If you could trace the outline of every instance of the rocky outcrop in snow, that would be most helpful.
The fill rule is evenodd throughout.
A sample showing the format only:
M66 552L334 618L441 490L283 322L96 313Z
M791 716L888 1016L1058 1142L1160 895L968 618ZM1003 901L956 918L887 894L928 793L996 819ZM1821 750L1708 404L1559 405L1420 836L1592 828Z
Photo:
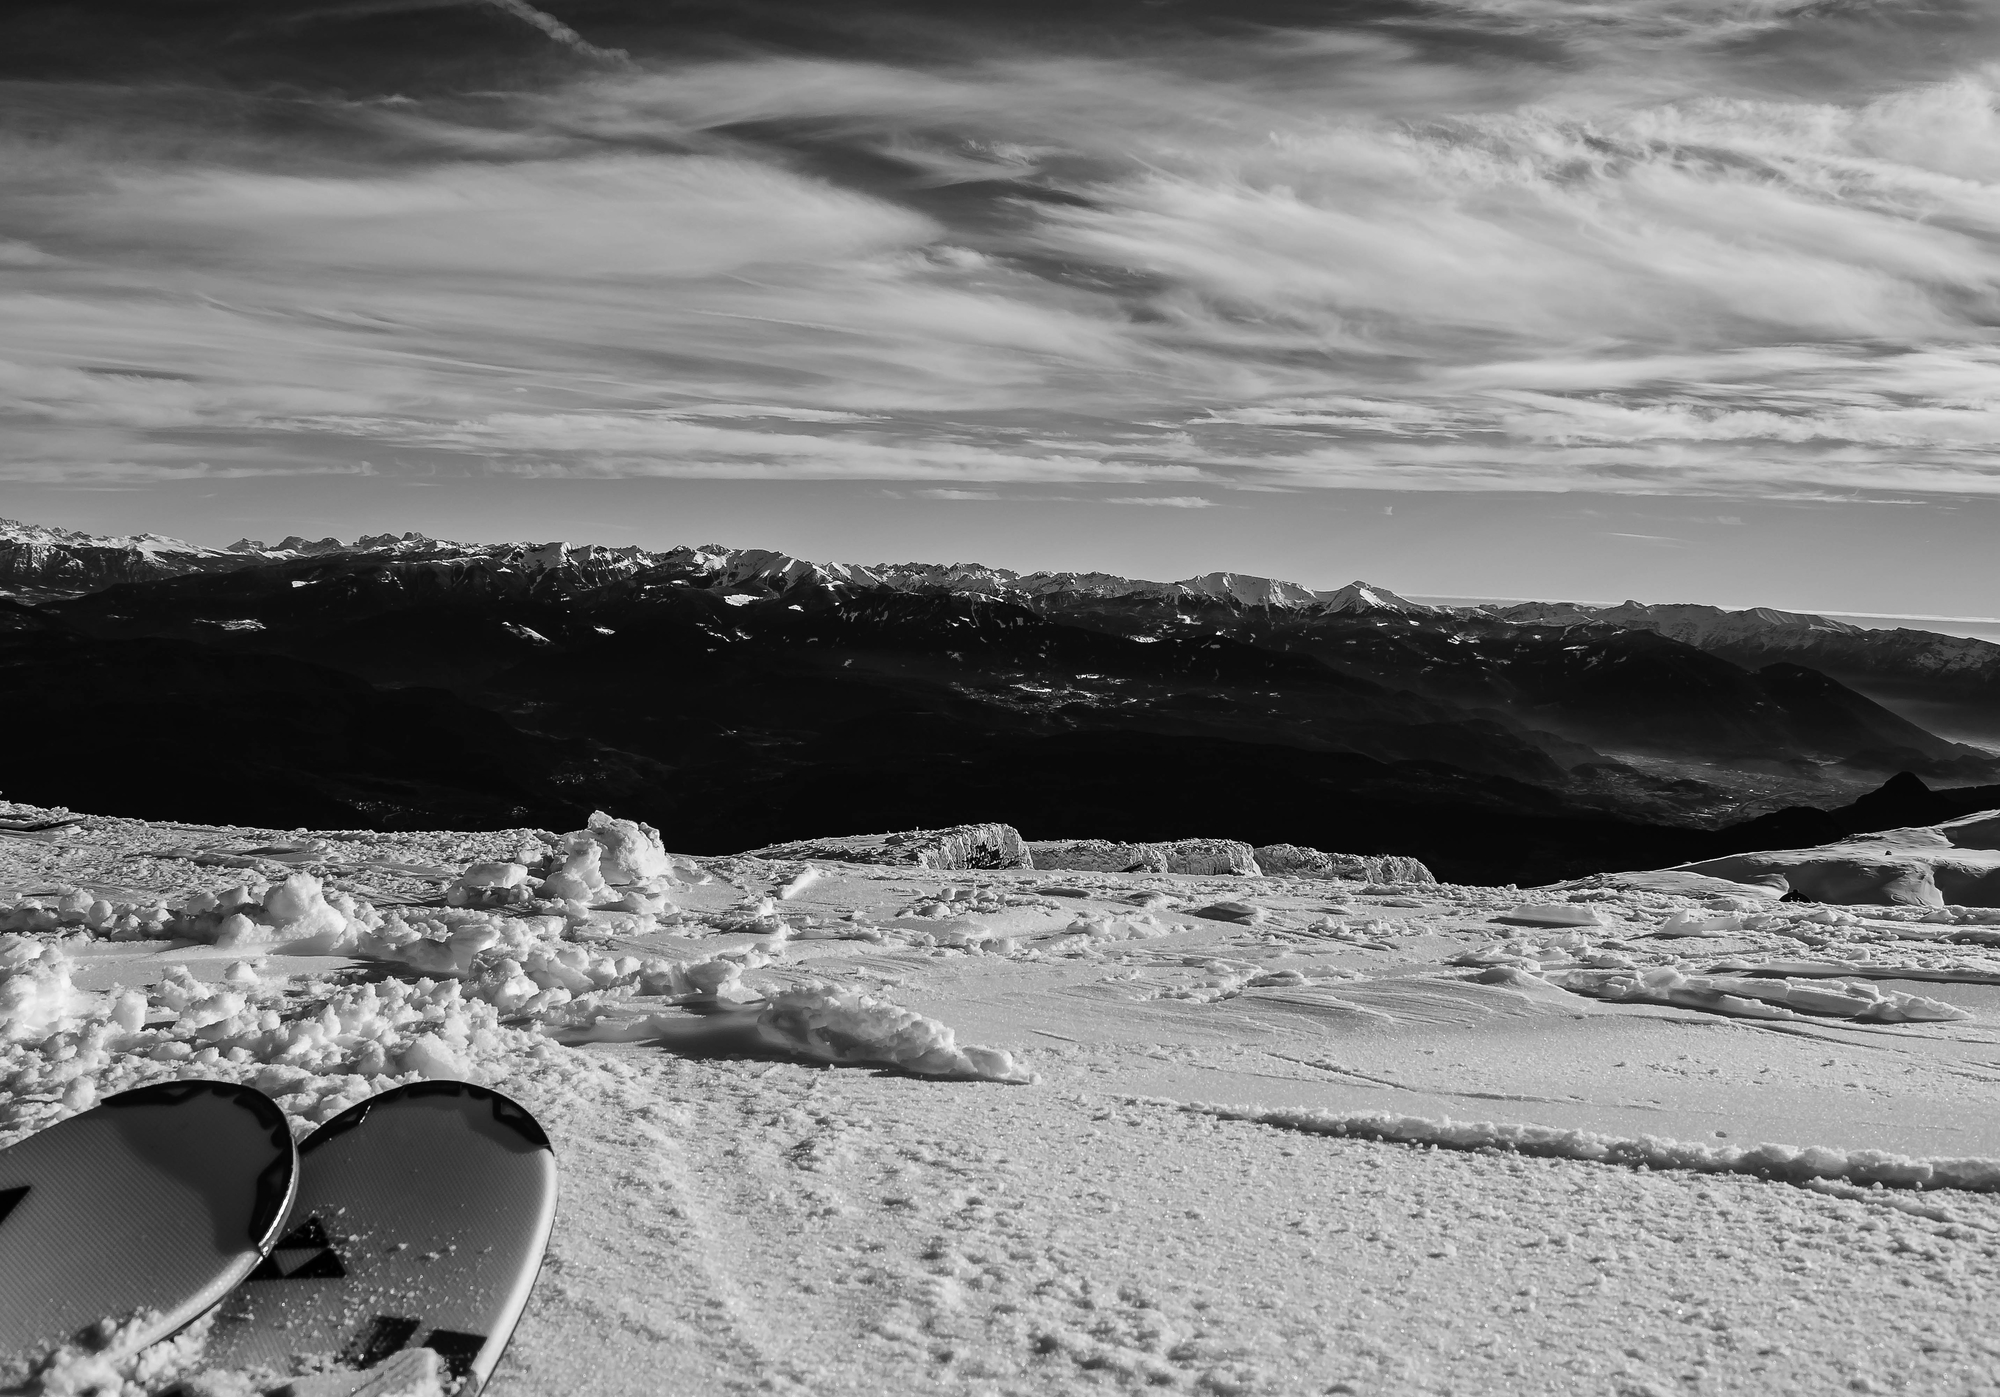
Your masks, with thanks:
M901 865L934 870L955 870L1035 867L1017 830L1007 824L990 823L964 825L943 829L828 838L749 850L747 856L770 860L820 860L869 864Z
M1064 841L1036 841L1029 844L1035 867L1048 870L1087 872L1144 872L1210 875L1263 876L1251 846L1238 840L1188 839L1161 843L1122 843L1100 840Z
M1368 856L1331 853L1308 847L1289 844L1259 845L1254 851L1257 862L1265 874L1349 879L1372 883L1392 883L1399 882L1436 883L1436 879L1427 866L1417 859L1398 855Z

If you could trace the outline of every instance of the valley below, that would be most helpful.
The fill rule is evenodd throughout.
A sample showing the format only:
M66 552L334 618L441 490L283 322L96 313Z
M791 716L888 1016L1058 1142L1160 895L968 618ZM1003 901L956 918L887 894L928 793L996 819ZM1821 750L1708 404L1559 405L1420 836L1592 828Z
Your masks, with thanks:
M1898 823L1922 823L1977 807L2000 759L1911 720L1920 711L1970 731L1988 698L2000 645L1857 628L1784 613L1709 613L1713 608L1424 607L1362 583L1327 593L1226 573L1169 584L1075 574L1022 576L968 565L825 566L761 551L447 544L414 536L200 550L168 540L105 540L16 525L0 544L0 720L38 736L0 762L0 792L50 803L97 791L104 807L164 818L387 829L573 823L607 805L652 822L680 849L720 853L820 832L830 811L870 829L1005 820L1035 838L1164 839L1187 833L1416 856L1451 878L1523 884L1725 853L1765 838L1733 828L1786 810L1845 810L1899 772L1943 794Z

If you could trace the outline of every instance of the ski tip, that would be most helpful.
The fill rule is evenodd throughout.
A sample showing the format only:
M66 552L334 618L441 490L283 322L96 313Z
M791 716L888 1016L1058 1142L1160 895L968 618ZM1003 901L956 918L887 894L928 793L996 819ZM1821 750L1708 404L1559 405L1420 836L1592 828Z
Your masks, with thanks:
M254 1088L236 1083L206 1079L176 1079L117 1093L99 1102L99 1109L118 1110L149 1107L181 1107L203 1096L214 1097L250 1114L269 1137L274 1158L257 1176L253 1206L248 1224L249 1242L261 1253L268 1250L293 1200L296 1182L297 1155L287 1117L271 1098Z
M364 1123L374 1113L400 1102L428 1098L453 1097L488 1105L493 1122L518 1137L530 1147L554 1152L551 1140L531 1112L514 1100L490 1088L455 1080L426 1080L390 1089L353 1106L318 1128L299 1148L306 1155Z

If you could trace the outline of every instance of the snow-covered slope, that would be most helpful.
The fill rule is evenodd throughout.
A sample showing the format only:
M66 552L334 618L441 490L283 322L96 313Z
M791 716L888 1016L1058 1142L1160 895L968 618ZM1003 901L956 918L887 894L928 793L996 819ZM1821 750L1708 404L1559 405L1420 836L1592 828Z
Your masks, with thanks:
M1990 1390L1990 1300L2000 1278L2000 1118L1989 1108L2000 932L1984 909L1843 908L1731 893L1727 884L1529 890L1306 877L968 869L669 854L642 828L602 819L566 836L525 829L370 834L165 825L0 804L0 1145L130 1086L188 1075L246 1081L273 1095L299 1131L390 1086L434 1076L479 1080L522 1100L548 1128L563 1171L563 1203L544 1269L491 1396L686 1394L1237 1394L1676 1391L1785 1392ZM114 1375L77 1352L42 1391L228 1395L276 1390L292 1375L206 1372L199 1328Z
M1988 810L1934 825L1872 832L1805 849L1748 852L1687 865L1694 872L1746 882L1759 878L1781 878L1800 895L1827 902L1942 908L1949 906L2000 907L2000 811Z

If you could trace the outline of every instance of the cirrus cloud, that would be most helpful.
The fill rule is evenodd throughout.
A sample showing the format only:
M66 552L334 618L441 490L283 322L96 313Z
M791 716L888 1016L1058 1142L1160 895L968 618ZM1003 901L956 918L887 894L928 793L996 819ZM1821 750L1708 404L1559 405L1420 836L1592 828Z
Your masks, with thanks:
M129 470L146 479L214 469L428 471L977 483L1156 482L1268 489L1570 490L1712 494L1996 494L1987 460L2000 428L2000 159L1995 37L1973 24L1953 60L1899 61L1893 84L1842 78L1862 43L1814 7L1466 0L1404 23L1350 19L1139 39L1121 52L937 42L928 57L845 51L648 55L494 90L192 99L139 83L105 97L169 115L122 145L101 129L0 140L0 424L17 474ZM1775 45L1818 56L1796 91L1761 81L1758 54ZM614 52L545 12L508 4L570 52ZM1136 506L1211 508L1207 495L1116 496ZM17 83L0 100L31 115L50 91Z

